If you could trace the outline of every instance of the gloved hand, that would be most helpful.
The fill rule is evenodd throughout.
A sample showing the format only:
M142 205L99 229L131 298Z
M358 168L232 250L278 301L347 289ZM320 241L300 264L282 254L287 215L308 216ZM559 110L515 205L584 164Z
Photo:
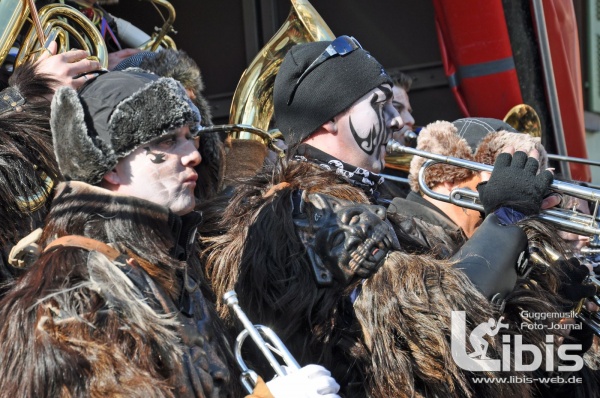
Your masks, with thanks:
M590 273L589 268L583 264L576 258L572 257L568 259L561 258L557 261L563 275L561 284L558 291L561 298L567 300L567 304L562 308L562 312L569 312L584 298L592 297L596 292L596 288L591 284L582 284ZM594 333L587 325L583 324L581 329L576 329L570 330L568 337L565 337L565 343L574 344L581 344L583 348L578 352L581 354L585 353L591 346L593 342ZM578 319L577 323L582 323Z
M507 207L519 212L526 216L537 214L541 208L541 204L553 180L553 174L546 170L536 175L540 163L535 158L529 157L523 152L518 151L512 156L508 153L501 153L497 158L489 181L478 184L477 188L480 200L484 208L486 217L501 207Z
M340 387L327 369L319 365L310 364L296 371L291 370L286 367L284 367L289 373L285 376L276 377L272 380L266 383L273 396L277 398L339 398L338 392Z
M559 295L570 302L565 312L569 311L581 300L588 297L592 297L596 293L596 288L590 284L581 284L590 273L589 269L585 265L581 264L579 260L574 257L572 257L567 260L561 258L558 262L561 271L564 276L558 291Z

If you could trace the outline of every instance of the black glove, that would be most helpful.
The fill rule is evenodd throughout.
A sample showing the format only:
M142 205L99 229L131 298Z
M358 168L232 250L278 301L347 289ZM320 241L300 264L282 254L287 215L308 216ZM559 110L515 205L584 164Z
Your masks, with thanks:
M559 295L564 299L570 302L568 306L565 310L569 311L582 299L592 297L596 292L596 288L591 284L582 284L582 283L590 273L589 269L584 265L580 263L578 259L572 257L567 260L561 258L558 262L561 272L564 276L558 291Z
M484 208L486 216L492 213L501 207L507 207L517 211L526 216L537 214L541 208L541 204L553 180L553 174L546 170L536 175L540 164L535 158L529 157L524 152L516 151L513 157L507 153L501 153L496 159L491 177L489 181L478 184L477 188L480 200Z
M582 284L591 271L577 259L573 257L566 260L562 258L557 261L564 276L558 292L560 296L569 302L562 308L563 312L571 311L579 301L585 298L592 297L596 292L596 288L590 284ZM584 324L581 329L574 329L570 331L569 336L565 338L565 343L574 344L582 344L581 354L585 353L592 345L594 333L591 328ZM576 322L582 323L580 319Z
M526 267L527 259L527 236L520 227L501 225L496 215L488 216L473 235L452 258L456 263L454 267L462 270L485 297L497 304L501 303L508 294L513 291L518 277Z

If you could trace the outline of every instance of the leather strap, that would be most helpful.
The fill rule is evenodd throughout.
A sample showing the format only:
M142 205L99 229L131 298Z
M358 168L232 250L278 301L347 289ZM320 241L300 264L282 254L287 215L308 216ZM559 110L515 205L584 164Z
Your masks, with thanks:
M68 235L59 238L50 243L44 250L44 252L59 246L68 247L75 247L91 251L96 251L104 255L112 261L114 261L123 254L119 252L119 251L108 245L97 240L78 235Z

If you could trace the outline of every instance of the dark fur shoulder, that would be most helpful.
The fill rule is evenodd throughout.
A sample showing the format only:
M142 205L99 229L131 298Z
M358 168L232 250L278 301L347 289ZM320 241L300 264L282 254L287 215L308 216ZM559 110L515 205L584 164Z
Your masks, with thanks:
M0 387L3 394L16 397L105 396L128 396L173 397L172 378L179 364L178 357L181 353L177 338L172 331L173 320L153 310L119 267L98 253L71 248L59 248L43 254L31 270L0 303L0 317L4 320L0 329Z

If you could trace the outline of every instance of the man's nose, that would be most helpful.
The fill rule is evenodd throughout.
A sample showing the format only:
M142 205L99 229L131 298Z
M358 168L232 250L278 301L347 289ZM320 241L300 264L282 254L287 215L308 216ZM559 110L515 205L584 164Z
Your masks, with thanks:
M405 125L409 127L411 130L413 129L415 124L415 120L412 115L409 112L405 112L407 113L402 117L402 121L403 120Z
M194 145L192 141L189 141L186 145L185 152L181 159L183 165L187 167L194 167L200 164L202 160L202 158L198 150Z
M392 131L392 132L401 130L404 126L405 124L402 118L398 112L394 110L395 111L392 115L391 119L389 123L389 126Z

